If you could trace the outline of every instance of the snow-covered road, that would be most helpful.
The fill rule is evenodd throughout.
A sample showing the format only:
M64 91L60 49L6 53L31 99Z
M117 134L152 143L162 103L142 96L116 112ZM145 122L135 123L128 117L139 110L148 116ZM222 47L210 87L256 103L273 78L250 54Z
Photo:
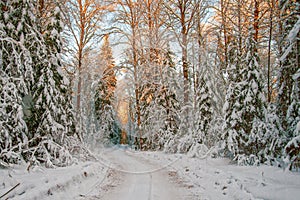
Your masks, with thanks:
M98 199L111 200L212 200L218 199L222 200L226 199L230 200L234 199L239 200L259 199L282 200L298 200L300 193L300 173L296 172L284 171L280 168L268 166L237 166L233 164L227 159L205 157L205 159L193 158L183 154L166 154L162 152L144 152L136 151L120 147L110 148L111 149L104 148L94 149L94 154L97 159L89 159L86 161L81 161L71 166L52 169L37 166L28 171L26 164L22 165L14 165L7 169L0 169L0 198L12 200L38 200L43 199L58 200L62 199L67 200L94 200Z
M176 182L172 181L169 171L167 170L167 166L162 166L154 163L144 158L137 152L130 151L124 150L113 150L115 151L108 152L104 155L107 160L106 161L117 175L117 186L112 188L113 189L109 191L100 199L109 200L120 200L118 199L127 200L168 200L166 199L179 200L185 199L187 193L184 188L179 186Z
M199 199L188 196L187 188L179 184L176 180L176 174L170 172L168 164L157 163L151 158L148 159L143 156L144 152L137 152L132 150L119 148L113 148L109 149L98 149L96 155L97 159L92 161L79 162L78 164L62 168L48 169L41 167L37 167L27 172L26 165L14 166L9 169L0 169L0 195L5 199L21 200L40 199L49 199L57 200L62 199L71 200L92 200L96 199L113 200L165 200L170 199L175 200L190 199L188 200ZM17 187L8 193L7 192L17 185Z

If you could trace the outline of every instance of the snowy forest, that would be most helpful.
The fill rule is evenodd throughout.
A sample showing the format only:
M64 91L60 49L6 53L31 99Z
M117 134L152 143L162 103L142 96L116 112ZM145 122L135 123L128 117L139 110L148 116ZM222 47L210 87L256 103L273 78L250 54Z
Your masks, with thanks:
M292 170L300 160L300 5L298 0L95 0L0 0L0 168L16 164L27 163L28 168L37 165L52 167L68 166L78 159L88 156L90 150L102 146L124 144L141 151L163 151L169 153L192 153L204 148L216 157L225 157L240 165L270 165Z

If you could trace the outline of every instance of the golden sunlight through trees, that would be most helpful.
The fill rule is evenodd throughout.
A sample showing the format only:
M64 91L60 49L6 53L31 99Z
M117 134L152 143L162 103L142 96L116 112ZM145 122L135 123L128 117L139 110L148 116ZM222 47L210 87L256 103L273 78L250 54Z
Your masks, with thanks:
M128 107L129 105L128 100L127 87L128 87L125 80L119 77L118 76L117 86L115 95L117 98L116 105L117 115L121 124L121 129L122 129L121 133L120 144L127 144L127 133L126 129L128 125L129 120L128 119L129 113Z
M127 134L125 130L125 128L128 122L128 102L123 99L118 103L118 116L120 120L122 127L121 138L120 143L122 144L126 144L127 142Z

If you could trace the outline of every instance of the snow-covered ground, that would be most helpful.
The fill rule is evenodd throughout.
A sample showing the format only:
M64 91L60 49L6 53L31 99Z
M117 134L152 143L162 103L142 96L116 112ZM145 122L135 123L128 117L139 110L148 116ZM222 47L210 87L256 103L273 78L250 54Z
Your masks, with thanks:
M296 172L285 172L281 169L273 167L264 166L256 167L243 167L230 164L229 160L217 158L218 159L208 158L203 159L195 158L191 158L185 155L177 154L165 154L161 152L139 152L124 148L99 149L96 153L98 160L83 162L65 168L49 169L38 167L27 171L25 166L15 166L9 169L0 169L0 197L15 186L17 187L0 199L73 199L77 200L90 199L101 199L108 200L123 199L137 200L182 199L190 200L203 199L295 199L299 199L300 193L300 173Z
M149 152L141 154L141 156L154 160L162 165L166 165L169 163L173 163L168 169L180 179L178 181L199 199L257 199L288 200L299 199L300 195L300 173L296 172L284 171L279 168L267 166L260 166L256 167L250 166L237 166L232 164L231 165L229 159L217 158L216 159L208 157L204 159L195 158L191 158L185 155L172 155L156 152Z
M179 184L170 181L170 177L167 169L161 166L160 163L153 162L153 160L144 158L138 153L126 149L124 150L116 150L109 152L102 156L107 159L107 163L111 163L110 165L112 170L117 174L118 180L116 179L117 187L109 193L105 194L101 199L108 200L120 200L118 199L127 200L165 200L169 199L176 200L187 199L187 195L184 190Z
M33 199L79 199L80 195L87 194L93 188L104 180L108 169L96 162L85 162L83 163L79 163L75 165L63 168L52 169L48 169L37 167L28 172L25 166L15 166L10 169L0 169L0 196L13 187L19 185L14 190L2 198L5 199L18 199L22 200Z

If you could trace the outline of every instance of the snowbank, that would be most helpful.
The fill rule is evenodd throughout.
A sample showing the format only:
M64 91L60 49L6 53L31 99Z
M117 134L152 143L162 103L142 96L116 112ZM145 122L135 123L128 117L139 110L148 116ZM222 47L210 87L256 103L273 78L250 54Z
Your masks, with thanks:
M183 187L186 187L194 196L198 196L199 199L240 199L261 199L284 200L284 199L293 200L299 199L300 193L300 173L296 172L285 171L279 168L267 166L260 166L256 167L252 166L239 166L231 164L230 160L221 158L215 158L205 157L205 159L191 158L187 155L175 154L167 154L154 152L150 153L149 152L142 155L146 158L160 163L164 165L177 159L177 161L171 166L169 168L171 174L175 174L181 179L177 181L182 183Z

